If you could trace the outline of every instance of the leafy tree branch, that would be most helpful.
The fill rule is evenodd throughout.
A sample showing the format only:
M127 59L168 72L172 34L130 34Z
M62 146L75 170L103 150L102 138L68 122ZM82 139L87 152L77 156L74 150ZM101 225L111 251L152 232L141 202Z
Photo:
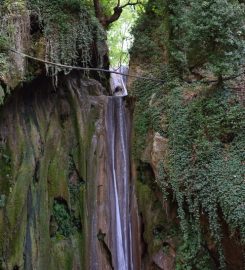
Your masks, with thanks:
M104 28L107 30L111 23L112 23L118 20L120 17L124 8L128 6L135 6L142 3L138 0L137 0L133 2L130 0L127 3L123 4L122 5L120 0L117 1L117 5L113 8L113 10L112 14L109 15L105 14L100 0L93 0L95 12L96 17L97 17Z

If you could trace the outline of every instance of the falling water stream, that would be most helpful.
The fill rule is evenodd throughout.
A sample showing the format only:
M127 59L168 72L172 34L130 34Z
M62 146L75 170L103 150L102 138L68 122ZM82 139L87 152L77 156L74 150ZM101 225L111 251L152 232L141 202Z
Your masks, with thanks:
M101 96L97 98L101 103L101 121L97 122L96 129L92 142L89 164L89 178L92 179L91 183L88 187L88 203L87 215L89 218L89 233L88 237L89 255L89 264L87 268L93 270L131 270L140 269L140 261L138 219L137 206L134 187L131 175L130 152L131 122L131 99L126 97L127 94L126 83L122 75L118 75L111 78L111 84L112 96Z
M113 90L114 95L121 96L127 96L128 94L126 86L127 82L127 77L119 74L113 74L112 72L110 81L112 92ZM117 69L112 68L109 70L116 71L120 72L124 74L128 74L128 67L125 66L121 66L121 67ZM115 89L120 89L120 91L119 92L115 92Z
M130 175L129 172L129 152L127 139L127 135L125 113L124 103L122 97L110 97L108 102L107 119L107 143L109 158L109 165L111 180L111 194L113 202L111 206L112 219L114 218L112 229L114 237L112 242L116 258L113 258L115 267L115 269L124 270L133 269L131 264L132 258L131 243L130 239L131 231L131 227L129 203L129 187L130 189L129 180Z
M111 179L110 188L111 186L111 195L113 198L114 203L111 204L112 219L114 218L112 229L114 237L113 238L112 244L115 251L113 261L115 269L122 270L129 270L134 269L133 265L132 250L131 231L130 198L130 162L129 141L127 129L125 104L123 96L127 94L123 78L113 78L114 83L113 87L116 88L119 82L123 91L121 96L109 97L107 111L106 121L107 137L107 143L109 158L109 167Z

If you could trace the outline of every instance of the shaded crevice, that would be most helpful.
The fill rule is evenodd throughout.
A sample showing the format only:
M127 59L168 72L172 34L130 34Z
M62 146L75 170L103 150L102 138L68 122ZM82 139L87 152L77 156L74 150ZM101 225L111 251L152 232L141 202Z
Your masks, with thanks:
M74 185L78 185L85 184L86 182L86 180L81 176L79 171L75 163L74 159L72 155L69 155L69 179L70 183ZM76 181L74 181L74 176L76 179Z
M33 177L33 182L36 183L39 181L39 176L40 166L40 162L38 159L35 163L35 167Z
M106 234L104 233L100 230L99 229L99 234L98 232L97 237L104 252L106 259L112 270L114 270L114 268L112 258L112 254L108 246L105 241L105 238Z
M150 164L146 162L139 161L139 164L137 168L137 172L138 178L143 184L148 184L152 189L152 185L155 185L155 180L154 182L155 176L154 172Z
M30 15L30 34L33 35L41 35L43 32L43 27L41 22L40 22L38 14L36 12L32 12Z
M5 82L1 79L0 80L0 89L1 87L4 92L4 99L6 99L6 96L10 95L9 94L8 88Z
M70 153L69 157L69 161L68 178L69 182L68 183L69 193L70 201L69 199L71 209L73 209L76 205L77 203L80 199L80 195L81 187L86 184L85 180L81 177L79 172L77 168L72 155ZM80 221L80 228L82 228L82 225Z
M204 243L206 244L201 246L205 249L203 250L206 250L207 251L212 260L214 265L215 265L216 269L219 269L220 265L218 259L218 254L215 254L214 256L214 252L211 251L206 243Z
M141 257L144 258L148 256L148 245L146 241L145 241L143 236L144 236L145 231L145 227L143 219L143 214L141 213L139 213L140 225L140 230L141 234L140 232L141 240L142 252Z
M152 270L164 270L164 269L159 267L156 263L153 262L152 265Z
M222 136L220 137L220 141L223 143L227 144L232 143L232 142L235 138L235 134L233 133L226 133L222 134Z
M25 245L23 257L24 257L24 269L27 270L31 270L33 269L32 264L32 246L31 231L31 227L34 217L34 211L32 203L32 196L31 187L29 187L27 198L27 225L26 230Z

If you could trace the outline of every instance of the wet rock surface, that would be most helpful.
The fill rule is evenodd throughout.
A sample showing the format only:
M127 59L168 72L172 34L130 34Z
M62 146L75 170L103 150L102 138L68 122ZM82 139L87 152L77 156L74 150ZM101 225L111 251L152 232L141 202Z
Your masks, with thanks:
M130 110L125 110L124 100L120 98L111 98L103 95L104 89L97 81L83 79L79 73L73 73L67 76L59 78L59 84L57 88L53 87L52 81L44 77L38 78L31 83L15 91L1 110L0 135L2 143L1 152L1 159L7 159L4 170L0 176L0 188L6 199L3 207L0 208L0 221L2 265L3 269L10 269L17 265L28 265L29 269L117 269L117 254L116 247L118 231L114 216L115 196L110 176L109 156L110 146L115 156L114 164L118 180L118 203L120 210L120 222L122 226L131 224L129 229L122 230L124 245L123 255L127 254L129 263L136 266L121 269L137 269L140 262L137 255L137 251L131 251L138 246L137 231L137 206L134 193L133 185L130 179L130 165L129 161L130 147L130 130L126 129L131 117ZM114 147L110 142L114 135ZM122 127L118 126L123 116ZM118 141L121 136L126 136L122 141ZM123 184L127 177L127 187ZM107 117L111 117L111 126L108 125L110 121Z

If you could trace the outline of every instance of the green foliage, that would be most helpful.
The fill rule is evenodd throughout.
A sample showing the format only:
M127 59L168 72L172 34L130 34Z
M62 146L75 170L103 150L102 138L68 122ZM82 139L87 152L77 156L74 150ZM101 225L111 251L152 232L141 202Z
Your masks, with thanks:
M103 12L106 16L110 16L114 11L113 10L118 4L118 0L100 0L101 5L103 10ZM121 0L120 2L120 6L122 6L128 3L128 1L126 0ZM144 0L140 1L141 4L145 4L147 1L148 0ZM134 7L135 10L140 9L139 5ZM137 0L133 1L130 2L135 3L136 3Z
M245 213L243 208L245 192L245 187L243 181L244 174L245 172L241 165L244 159L242 153L245 148L245 141L242 135L245 127L245 116L243 108L229 92L227 89L223 88L216 89L185 104L184 99L185 92L183 87L178 87L173 89L167 102L169 106L168 115L169 122L168 129L168 135L170 143L170 161L168 169L170 176L170 184L175 193L179 207L178 211L184 233L188 236L191 229L190 226L195 220L198 228L200 209L208 215L211 232L219 248L221 259L221 264L223 264L223 255L220 247L222 234L219 221L218 212L218 207L221 207L225 219L231 228L240 230L242 238L244 242ZM192 217L192 221L188 223L184 206L187 202L188 210Z
M2 35L1 37L0 35L0 52L2 53L6 51L8 49L9 45L7 44L9 44L8 40L6 36Z
M76 205L77 202L79 202L79 198L81 191L81 187L85 185L85 183L83 179L81 178L80 177L76 168L73 157L72 155L69 155L69 178L71 178L75 176L77 178L75 182L74 180L72 181L70 180L68 184L70 197L70 203L72 207Z
M68 208L67 204L63 201L55 200L53 206L53 215L57 224L58 228L56 234L56 238L69 237L73 234L78 230L80 225L79 221L75 218L73 214Z
M12 183L12 163L11 156L7 147L5 143L0 142L0 169L1 167L0 174L0 189L4 194L8 195L10 191L10 187Z
M178 205L178 215L181 221L181 227L184 234L184 243L189 243L193 234L198 236L200 248L201 238L200 213L205 213L209 219L210 230L219 250L221 266L224 262L221 245L222 234L218 212L220 206L225 219L230 226L231 230L240 230L242 242L245 240L245 213L243 208L245 195L244 175L245 171L242 165L244 161L245 140L243 134L245 127L245 113L242 106L227 88L221 87L214 89L203 89L201 94L191 100L186 101L190 91L196 91L196 88L185 87L172 82L163 87L150 82L146 83L138 82L134 85L134 94L138 97L135 113L135 135L136 141L134 145L136 157L140 157L146 143L146 137L148 130L152 130L168 137L169 141L169 162L160 164L158 184L163 190L165 198L167 189L171 188L174 192ZM167 118L164 129L161 119L166 114ZM170 92L167 87L172 87ZM196 253L191 253L194 257Z
M25 6L25 0L2 0L2 3L0 2L3 6L4 9L9 11L12 10L24 10Z
M118 2L116 1L118 0L101 0L100 2L104 13L106 16L110 16L112 14L114 6L115 7L116 7Z
M137 98L135 113L135 147L136 157L140 158L142 151L145 147L147 134L150 129L168 138L168 160L159 164L157 184L161 187L166 198L169 190L173 191L178 205L178 215L183 235L183 241L178 252L177 265L178 269L208 269L205 255L202 260L196 260L202 255L202 228L200 222L201 215L208 216L210 231L220 256L220 268L224 268L225 262L221 244L222 234L221 217L228 223L231 232L240 232L240 241L245 242L245 217L244 206L245 202L244 163L245 141L244 137L245 123L245 113L244 109L228 85L221 85L207 86L200 84L186 84L179 80L179 74L187 73L193 68L201 68L218 76L230 74L237 71L241 65L244 54L244 6L237 1L203 1L179 0L161 3L156 0L150 0L144 15L139 19L134 31L135 41L131 51L133 59L140 63L144 62L148 66L140 66L144 70L150 70L153 65L157 66L165 63L165 68L168 72L160 72L162 77L166 82L165 86L160 87L152 83L136 81L133 86L133 92ZM167 53L162 57L162 52L167 49ZM153 74L160 75L153 70Z
M0 105L2 105L4 100L4 96L5 96L4 90L0 84Z
M243 60L245 46L244 39L244 4L239 3L239 1L219 0L208 0L204 1L200 0L176 0L171 2L169 8L172 15L170 17L170 24L172 29L171 46L171 55L182 68L186 69L194 67L205 67L212 71L217 75L230 74L237 71Z
M182 241L178 247L177 252L176 265L175 269L178 270L190 270L194 269L199 270L209 270L213 268L211 263L211 259L210 256L207 251L204 247L200 247L199 241L196 236L196 235L193 234L189 240L185 242L183 238Z
M134 57L138 57L146 62L156 62L162 59L174 64L175 68L182 72L189 72L194 68L201 68L218 76L223 75L229 75L237 72L243 63L245 49L244 36L244 16L245 12L244 5L237 1L209 0L205 1L183 0L167 1L151 0L147 5L144 14L140 16L132 32L135 40L131 53Z
M134 95L137 99L137 105L135 110L134 127L136 135L137 140L135 141L134 148L134 152L135 156L140 157L145 145L146 134L148 130L159 131L162 135L162 131L160 125L161 117L164 108L160 106L156 106L155 102L159 105L164 97L163 88L163 84L152 81L136 80L131 89ZM161 77L161 73L164 73L163 67L159 66L155 68L155 76L160 75ZM151 76L148 73L147 76Z
M0 80L4 80L3 79L8 70L9 65L8 60L9 62L8 51L9 45L10 43L8 38L4 32L3 29L0 29ZM5 92L2 86L0 84L0 105L2 104L5 96ZM1 16L1 12L0 10L0 14Z
M68 237L72 232L72 228L70 215L66 206L66 205L60 203L56 201L55 200L53 207L53 213L56 221L58 225L58 232L62 235L66 237Z
M79 12L81 9L81 1L79 0L51 0L50 2L49 0L50 6L52 6L59 9L59 10L63 9L67 9L69 12L74 13Z
M149 174L149 165L146 163L140 163L138 167L138 177L136 189L139 206L144 222L144 239L148 245L148 254L154 254L161 248L165 254L171 253L173 247L171 243L173 241L176 245L176 262L175 269L183 270L190 269L208 269L206 270L214 269L212 266L212 259L205 247L205 241L201 238L200 233L190 233L186 239L177 222L176 223L162 210L162 202L155 194L157 190L158 193L158 188L155 183L152 174ZM169 199L168 204L169 209L173 209L171 205L173 202ZM148 204L145 204L146 200Z
M5 194L0 194L0 208L3 208L5 206L6 202L6 198Z
M44 30L44 35L47 41L46 51L48 60L68 65L74 65L79 64L83 66L91 66L93 42L103 40L105 39L105 35L104 31L92 13L88 4L87 1L74 0L70 1L66 0L61 0L57 1L53 0L43 0L45 1L30 0L30 8L39 15L39 20ZM48 69L52 74L56 74L59 70L56 68L49 66Z
M122 14L118 20L112 24L108 32L108 43L110 51L110 63L112 67L118 67L122 65L122 64L127 65L128 65L129 57L129 48L131 47L133 38L132 37L130 33L132 27L135 21L137 16L137 12L135 10L131 10L133 9L129 7L123 10Z
M135 41L129 53L134 57L139 57L147 63L152 63L157 62L161 58L163 58L163 49L167 44L167 38L166 29L167 19L166 21L167 10L166 6L163 4L161 0L152 0L146 5L144 13L140 15L132 32Z

